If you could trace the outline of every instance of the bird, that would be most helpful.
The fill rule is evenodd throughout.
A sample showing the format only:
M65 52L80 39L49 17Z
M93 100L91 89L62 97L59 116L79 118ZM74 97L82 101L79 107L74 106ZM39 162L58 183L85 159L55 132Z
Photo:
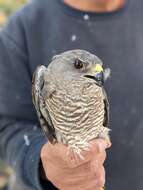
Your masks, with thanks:
M110 75L110 68L103 69L103 64L100 58L93 54L85 50L77 49L66 51L54 56L48 66L41 65L37 67L37 68L33 75L32 86L32 94L33 102L37 112L41 127L45 133L49 141L53 144L57 143L61 143L67 145L69 149L82 158L81 152L85 150L89 150L90 145L90 141L97 138L102 138L109 142L110 142L109 130L109 104L107 96L104 87L104 83Z

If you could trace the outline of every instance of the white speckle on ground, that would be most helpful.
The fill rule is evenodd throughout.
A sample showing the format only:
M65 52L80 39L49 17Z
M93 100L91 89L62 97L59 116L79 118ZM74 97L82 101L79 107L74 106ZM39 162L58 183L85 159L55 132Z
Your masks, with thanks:
M89 15L87 14L86 13L83 17L85 21L86 19L86 21L90 19Z
M127 140L123 139L121 139L120 143L121 141L121 144L127 144Z
M54 48L52 51L52 55L56 55L56 50Z
M134 140L133 142L132 140L129 144L129 146L133 147L135 144Z
M16 99L19 100L22 98L18 95L16 95Z
M34 132L35 131L39 128L35 125L34 127L33 127Z
M76 41L77 37L76 35L72 35L71 38L72 43L73 42Z
M13 163L13 166L16 166L17 162L15 160Z
M26 146L29 146L30 145L30 141L28 135L24 135L24 139Z
M135 107L132 107L131 110L131 114L134 114L132 115L136 114L137 111Z
M126 118L123 122L123 124L126 128L129 124L129 122Z

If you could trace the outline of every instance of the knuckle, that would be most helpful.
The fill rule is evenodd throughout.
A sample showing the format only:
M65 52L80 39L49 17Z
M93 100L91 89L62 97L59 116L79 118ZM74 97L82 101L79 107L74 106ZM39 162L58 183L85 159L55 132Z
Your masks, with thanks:
M103 162L106 160L107 154L105 150L103 153Z
M98 184L101 188L102 187L105 185L105 178L103 176L99 178L98 180Z
M63 181L62 183L62 180L58 178L53 175L49 175L51 176L48 176L48 179L57 187L61 189L64 189L65 185Z
M46 159L46 157L45 153L41 152L40 158L41 156L42 161Z
M100 153L106 149L105 142L103 139L99 139L96 145L97 152Z
M102 168L98 174L97 175L97 185L101 187L103 187L105 184L105 170L103 166Z
M41 150L41 154L40 157L43 158L45 158L47 154L47 150L45 149L47 149L46 144L44 145L43 146Z
M107 155L106 151L103 151L98 158L98 162L99 164L103 164L105 162Z

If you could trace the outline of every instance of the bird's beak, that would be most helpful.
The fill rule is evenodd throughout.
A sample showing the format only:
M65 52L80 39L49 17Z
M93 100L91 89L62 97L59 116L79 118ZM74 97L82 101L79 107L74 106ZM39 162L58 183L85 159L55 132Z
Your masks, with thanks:
M95 81L98 86L102 86L104 82L104 72L103 68L101 64L97 64L93 65L93 66L87 75L85 75L85 77L95 80Z
M96 64L92 66L94 67L91 68L91 72L94 73L100 72L98 73L103 72L103 68L101 64Z

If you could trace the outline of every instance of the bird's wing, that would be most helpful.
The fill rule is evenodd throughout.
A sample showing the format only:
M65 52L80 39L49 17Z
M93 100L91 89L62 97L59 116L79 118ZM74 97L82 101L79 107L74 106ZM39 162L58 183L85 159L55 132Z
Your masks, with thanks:
M48 140L52 143L54 143L56 139L54 126L53 125L49 112L46 106L45 107L45 102L42 96L42 93L41 93L44 86L44 74L46 70L46 67L44 66L39 66L36 70L33 76L32 85L32 94L33 102L35 106L40 122L42 128L48 138Z
M109 127L109 103L106 92L105 92L104 88L102 88L104 99L104 107L105 111L104 116L104 121L103 126L105 127Z

